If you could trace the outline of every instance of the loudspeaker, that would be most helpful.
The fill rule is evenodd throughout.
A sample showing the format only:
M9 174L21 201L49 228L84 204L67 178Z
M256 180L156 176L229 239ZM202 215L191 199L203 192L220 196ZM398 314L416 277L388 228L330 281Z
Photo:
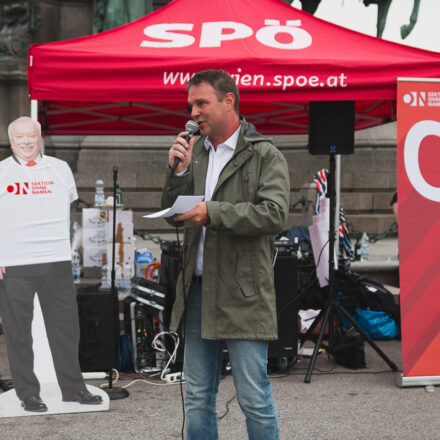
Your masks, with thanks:
M87 287L78 289L77 298L80 328L79 360L82 373L83 372L109 371L113 368L118 368L118 348L119 330L118 305L110 289L100 289Z
M354 101L311 101L309 107L309 152L312 154L352 154L354 151L354 131L355 105Z
M182 243L179 244L177 241L167 241L161 243L161 264L159 278L159 284L166 289L166 302L165 309L163 312L163 324L166 330L168 330L170 322L173 305L175 300L177 280L181 269L181 249ZM182 337L176 355L176 362L171 368L175 371L181 371L183 363L184 349L184 340ZM169 337L164 340L169 353L174 350L174 345Z
M175 241L166 241L161 243L161 263L159 277L159 284L165 288L166 296L166 306L163 315L163 323L166 330L168 330L171 318L171 313L175 298L176 286L181 267L181 260L180 249L181 245Z
M276 302L278 322L278 340L269 342L268 353L268 358L296 358L298 345L298 325L297 321L298 313L298 301L294 299L298 292L298 260L296 255L278 255L274 267L274 280L276 296Z

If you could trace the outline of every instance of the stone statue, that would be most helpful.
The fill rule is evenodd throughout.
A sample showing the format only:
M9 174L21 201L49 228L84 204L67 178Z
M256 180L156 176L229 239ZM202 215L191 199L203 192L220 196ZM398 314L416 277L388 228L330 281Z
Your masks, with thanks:
M41 25L41 20L38 14L40 11L40 7L36 5L31 5L26 1L22 1L0 6L0 57L5 56L26 57L29 47L32 42L32 36Z
M377 32L376 36L381 38L385 27L388 13L392 0L363 0L365 6L369 6L371 4L376 4L378 5L377 28Z
M376 26L377 30L376 36L381 38L386 25L387 16L392 0L363 0L364 5L368 6L371 4L377 4L378 7L377 22ZM419 8L420 4L420 0L413 0L413 7L409 24L401 26L400 31L402 39L405 39L410 33L414 27L417 21ZM302 10L314 14L322 0L300 0L302 6ZM291 3L291 0L283 0L288 3Z
M302 6L302 10L303 10L312 14L314 14L316 11L321 1L322 0L300 0Z
M406 25L402 25L400 29L402 39L405 39L411 32L417 21L419 8L420 4L420 0L414 0L414 2L412 12L410 18L410 23Z
M378 4L377 30L377 36L381 38L386 24L387 16L392 0L362 0L366 7L372 4ZM401 36L403 40L408 36L414 27L417 21L420 2L420 0L413 0L413 7L412 12L410 18L410 23L406 25L402 25L400 29Z
M93 31L96 33L111 29L138 19L153 11L153 0L93 0L94 11L93 9L94 18Z

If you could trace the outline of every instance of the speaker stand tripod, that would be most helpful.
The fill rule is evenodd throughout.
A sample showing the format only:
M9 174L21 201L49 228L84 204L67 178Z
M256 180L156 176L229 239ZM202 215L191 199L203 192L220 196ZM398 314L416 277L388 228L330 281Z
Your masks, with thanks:
M336 204L335 183L335 174L336 170L335 161L335 154L330 151L330 172L328 178L328 191L330 202L330 214L329 237L328 243L329 247L329 280L328 301L302 339L302 343L307 340L322 318L322 322L315 345L308 369L305 378L305 382L310 383L311 378L316 361L318 355L321 347L325 347L330 354L334 353L336 348L335 337L335 323L334 319L336 314L347 319L352 326L358 331L364 341L366 341L390 367L394 371L398 371L398 367L393 363L377 345L365 332L336 298L335 273L335 237L336 233L335 228ZM328 347L322 344L324 333L328 323Z

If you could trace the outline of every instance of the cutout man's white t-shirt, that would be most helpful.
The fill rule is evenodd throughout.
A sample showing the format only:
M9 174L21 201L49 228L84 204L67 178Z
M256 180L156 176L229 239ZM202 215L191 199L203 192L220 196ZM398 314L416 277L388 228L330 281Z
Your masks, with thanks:
M0 267L44 263L71 260L70 242L70 203L78 197L72 172L67 163L54 157L43 156L33 167L22 165L11 157L0 162Z

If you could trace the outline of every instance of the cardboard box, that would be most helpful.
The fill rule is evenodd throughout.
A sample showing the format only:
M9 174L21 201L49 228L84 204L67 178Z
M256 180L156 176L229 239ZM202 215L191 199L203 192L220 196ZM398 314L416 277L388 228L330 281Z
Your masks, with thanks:
M135 248L134 243L115 243L115 265L118 261L122 265L128 262L131 268L131 276L134 276L134 268L135 252ZM103 257L103 261L108 263L111 268L112 262L112 243L107 243L106 247L106 251Z
M134 243L115 243L115 253L116 255L115 262L120 262L121 264L125 264L125 262L134 263L135 249ZM106 257L105 258L107 262L111 265L112 257L112 243L107 243L105 253Z
M116 222L115 243L132 243L134 240L134 226L132 222ZM113 221L107 222L106 237L107 243L112 243L113 233Z
M116 212L116 222L119 223L119 222L124 223L132 223L133 221L133 211L129 210L125 210L117 209ZM113 221L113 211L112 209L108 209L107 211L106 209L106 219L107 223L109 223Z
M102 266L102 262L103 254L105 254L105 249L103 249L92 247L85 247L87 248L83 248L83 267L100 267Z
M82 233L82 242L83 248L97 248L105 250L106 246L106 229L94 228L83 228Z
M83 208L82 213L82 225L83 229L90 228L101 229L105 229L106 222L107 216L106 210L95 208Z

